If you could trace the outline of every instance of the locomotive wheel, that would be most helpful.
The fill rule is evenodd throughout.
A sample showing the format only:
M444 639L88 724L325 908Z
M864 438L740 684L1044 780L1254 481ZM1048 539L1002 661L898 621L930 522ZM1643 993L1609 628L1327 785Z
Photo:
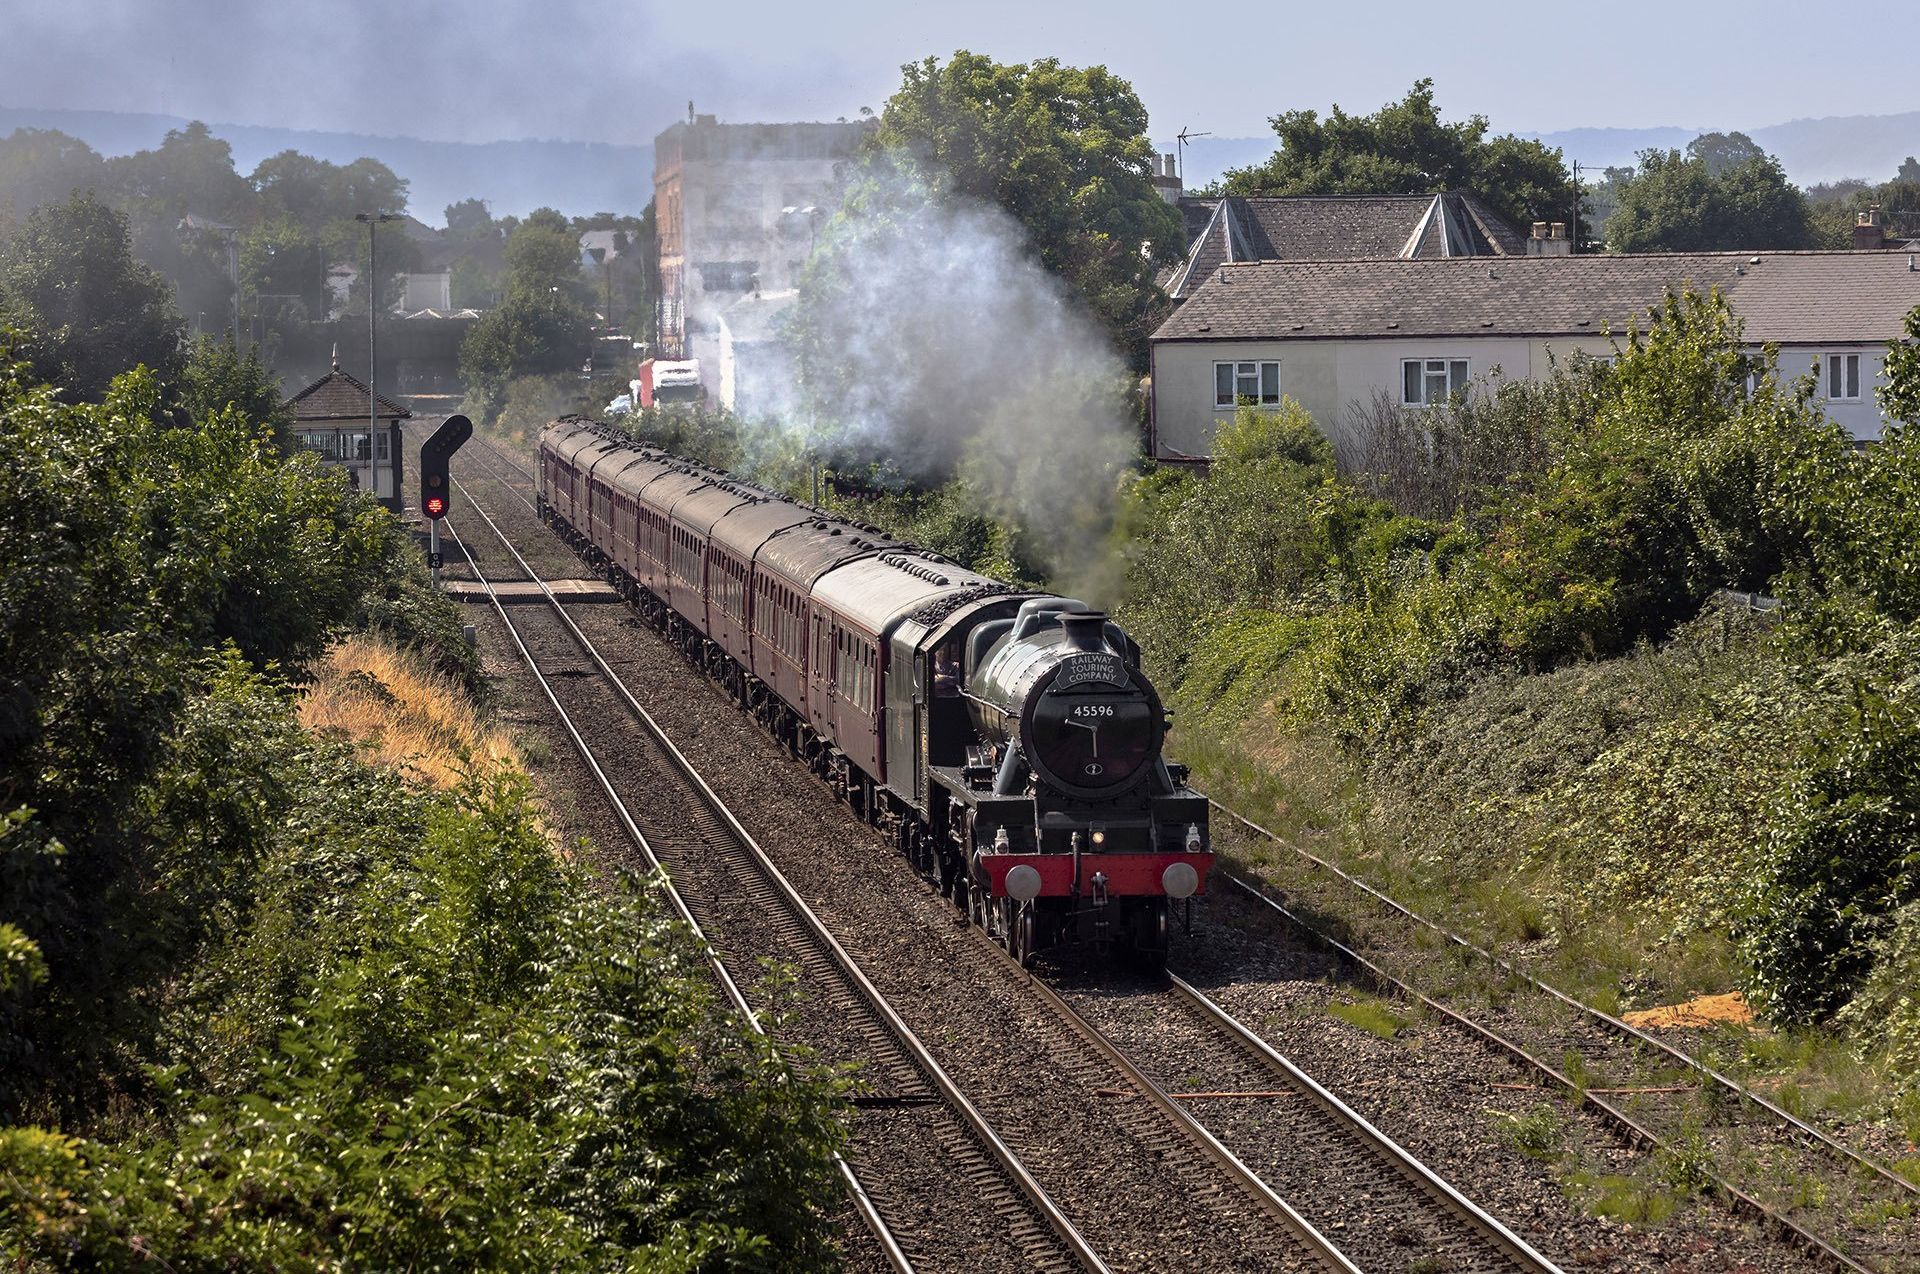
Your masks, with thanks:
M1037 928L1035 910L1032 903L1018 903L1008 899L1011 918L1008 928L1008 950L1025 969L1031 967L1037 949L1036 938Z

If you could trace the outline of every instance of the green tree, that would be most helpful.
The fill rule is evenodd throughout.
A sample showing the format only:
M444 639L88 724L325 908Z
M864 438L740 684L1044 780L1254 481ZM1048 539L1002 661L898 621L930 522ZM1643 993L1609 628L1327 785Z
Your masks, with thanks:
M182 130L169 130L160 147L107 160L108 175L136 221L149 218L171 224L190 213L228 223L239 221L248 209L251 192L247 182L235 172L229 143L213 136L205 124L195 121Z
M1522 227L1536 220L1565 220L1573 206L1574 184L1558 150L1510 135L1488 137L1489 121L1479 114L1448 124L1440 119L1431 79L1420 79L1402 101L1388 103L1370 116L1349 115L1336 104L1324 120L1312 109L1291 110L1269 119L1281 145L1263 165L1227 172L1224 192L1236 195L1302 195L1473 192L1511 222Z
M56 383L77 399L97 399L116 375L136 365L147 365L169 381L179 369L181 321L173 306L173 291L158 273L134 259L126 216L108 207L90 192L35 211L0 251L0 294L31 329L26 354L42 379Z
M289 215L274 212L247 229L239 243L239 262L242 285L257 312L276 314L283 322L322 319L327 311L326 280L327 252L323 238Z
M178 388L179 407L189 422L200 423L226 412L237 411L243 418L268 431L283 448L289 445L293 413L283 396L277 379L252 347L243 353L228 336L203 335L190 344Z
M1896 173L1895 180L1920 186L1920 160L1910 155L1902 164Z
M249 177L264 215L284 214L312 232L351 223L355 213L404 213L408 183L379 161L363 158L343 167L290 149L263 160Z
M577 234L565 216L549 207L535 211L518 224L506 241L505 252L509 289L523 293L559 292L576 301L584 296L580 266L581 254Z
M106 162L86 143L59 131L21 128L0 141L0 238L15 223L42 204L64 201L81 190L107 191Z
M1920 306L1916 308L1905 317L1905 338L1890 343L1884 369L1886 383L1877 390L1882 408L1891 419L1920 428Z
M496 239L500 232L484 200L477 198L469 198L449 205L444 210L447 237L457 242L465 242Z
M1768 157L1765 151L1746 134L1737 131L1730 133L1711 132L1697 136L1686 147L1687 156L1704 164L1710 177L1718 179L1736 167L1754 160L1763 160Z
M1618 188L1618 208L1607 224L1607 246L1621 252L1788 250L1809 247L1813 234L1805 199L1787 179L1777 160L1765 155L1740 159L1716 175L1707 157L1651 149L1641 153L1639 169Z
M484 423L491 424L504 404L509 384L519 378L544 376L578 369L587 356L590 341L585 313L565 294L549 291L513 290L499 307L485 314L468 333L460 346L460 371L474 406Z
M933 58L903 67L903 85L884 107L872 144L880 150L902 152L945 182L940 197L995 203L1024 225L1042 264L1076 288L1123 352L1137 360L1144 357L1146 337L1162 315L1165 302L1153 280L1158 267L1178 258L1187 246L1178 213L1160 198L1151 182L1152 144L1146 134L1147 112L1130 84L1101 66L1075 68L1047 58L1027 64L1002 64L963 49L944 64Z

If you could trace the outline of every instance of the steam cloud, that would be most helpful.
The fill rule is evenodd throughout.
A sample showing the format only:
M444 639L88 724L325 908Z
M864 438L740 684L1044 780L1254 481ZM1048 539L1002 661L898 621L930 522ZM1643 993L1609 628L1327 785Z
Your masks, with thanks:
M1037 262L1023 227L996 206L938 197L925 181L888 164L865 176L811 264L790 328L799 380L811 402L783 404L777 415L799 422L811 406L817 447L885 460L923 481L965 475L999 513L1040 536L1059 576L1081 580L1100 552L1119 476L1136 450L1136 431L1125 402L1126 371L1078 297Z

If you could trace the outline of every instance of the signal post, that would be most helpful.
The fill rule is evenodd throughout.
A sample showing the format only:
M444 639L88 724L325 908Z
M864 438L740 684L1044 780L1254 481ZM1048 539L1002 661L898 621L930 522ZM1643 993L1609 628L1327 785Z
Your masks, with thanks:
M439 540L439 525L450 509L451 486L450 458L472 435L472 423L464 414L449 417L421 447L419 464L420 478L420 510L429 522L428 562L435 587L440 583L439 571L443 563Z

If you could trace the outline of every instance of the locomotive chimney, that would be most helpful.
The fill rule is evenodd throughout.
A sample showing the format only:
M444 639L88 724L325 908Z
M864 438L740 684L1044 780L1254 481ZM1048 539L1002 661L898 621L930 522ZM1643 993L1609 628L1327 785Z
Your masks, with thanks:
M1092 652L1106 651L1105 630L1107 616L1103 611L1067 612L1061 615L1061 623L1066 635L1066 645L1073 649Z

